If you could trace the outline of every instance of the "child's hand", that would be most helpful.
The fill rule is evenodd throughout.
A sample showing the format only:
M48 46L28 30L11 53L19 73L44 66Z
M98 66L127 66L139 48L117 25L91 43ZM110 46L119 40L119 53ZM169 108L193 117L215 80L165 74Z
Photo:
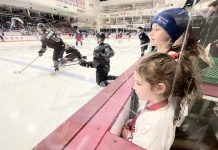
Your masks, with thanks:
M129 129L124 126L122 130L122 136L126 141L131 134L129 130L127 130Z
M132 134L130 130L124 126L123 130L122 131L122 136L125 140L129 140L127 139L132 138Z

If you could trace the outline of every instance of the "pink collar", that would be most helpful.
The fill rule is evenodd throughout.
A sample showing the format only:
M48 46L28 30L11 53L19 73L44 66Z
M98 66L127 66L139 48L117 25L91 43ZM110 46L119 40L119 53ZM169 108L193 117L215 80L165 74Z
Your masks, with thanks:
M161 108L167 105L168 103L168 99L166 99L164 100L159 102L146 107L146 109L151 110L156 110Z

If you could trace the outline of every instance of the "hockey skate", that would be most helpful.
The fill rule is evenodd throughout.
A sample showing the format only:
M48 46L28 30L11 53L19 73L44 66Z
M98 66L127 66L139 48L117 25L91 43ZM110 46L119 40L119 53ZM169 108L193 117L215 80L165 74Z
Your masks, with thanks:
M102 87L106 87L109 83L106 81L101 81L98 85Z
M53 72L51 72L52 77L53 76L56 76L59 72L59 68L55 68Z
M107 80L114 80L118 77L113 75L108 75Z

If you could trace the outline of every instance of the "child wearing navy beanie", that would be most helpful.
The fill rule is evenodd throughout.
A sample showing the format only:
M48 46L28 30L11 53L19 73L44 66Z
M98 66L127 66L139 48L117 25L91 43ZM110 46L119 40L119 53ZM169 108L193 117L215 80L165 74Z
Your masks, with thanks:
M186 10L182 8L171 8L173 9L168 9L164 11L161 12L154 17L151 24L151 27L153 23L155 23L157 24L167 31L167 32L171 38L172 42L174 42L183 34L186 29L189 20L189 16L187 10Z
M192 31L191 25L190 27L189 25L190 19L188 11L182 8L173 8L162 11L155 16L154 17L151 23L151 27L152 29L149 35L151 45L156 47L155 51L152 52L165 53L167 53L173 57L175 59L177 59L182 56L187 58L193 62L193 64L196 64L196 70L200 69L200 70L212 64L212 60L208 56L205 51L197 42ZM129 118L132 119L137 112L139 107L139 100L134 90L131 94L131 100ZM185 37L183 36L186 30L187 30L187 36ZM181 46L182 48L182 43L184 43L184 46L182 50Z
M202 69L212 64L212 60L208 56L206 53L204 48L200 46L196 39L193 32L192 31L191 22L188 11L182 8L172 8L163 11L157 14L153 19L151 23L151 28L153 28L155 23L156 24L160 26L160 27L164 29L169 36L171 41L170 40L170 44L166 43L165 44L165 48L167 44L168 46L168 50L163 51L158 49L158 46L157 48L157 52L164 52L168 53L171 51L175 51L181 53L186 56L194 58L197 64L199 64L198 68ZM186 37L182 36L187 29L187 35ZM181 49L182 43L186 43L184 44L184 48L183 50ZM175 46L180 39L182 39L177 46ZM149 38L153 38L150 35ZM149 33L151 34L153 30ZM156 34L158 33L154 33L152 34ZM156 46L158 45L153 45Z

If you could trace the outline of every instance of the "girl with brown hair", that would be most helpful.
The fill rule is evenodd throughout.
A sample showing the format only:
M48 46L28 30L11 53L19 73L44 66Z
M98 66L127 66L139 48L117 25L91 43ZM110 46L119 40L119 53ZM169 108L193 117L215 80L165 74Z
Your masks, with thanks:
M135 83L133 87L137 95L140 100L145 101L145 107L138 112L133 119L127 121L122 131L122 137L127 140L146 149L151 150L169 150L174 140L176 123L180 118L180 107L176 107L183 101L181 100L186 99L190 101L194 99L195 93L197 93L199 88L198 80L198 76L194 67L192 60L188 57L181 54L177 62L177 57L173 57L165 53L156 53L145 58L138 64L134 73Z

